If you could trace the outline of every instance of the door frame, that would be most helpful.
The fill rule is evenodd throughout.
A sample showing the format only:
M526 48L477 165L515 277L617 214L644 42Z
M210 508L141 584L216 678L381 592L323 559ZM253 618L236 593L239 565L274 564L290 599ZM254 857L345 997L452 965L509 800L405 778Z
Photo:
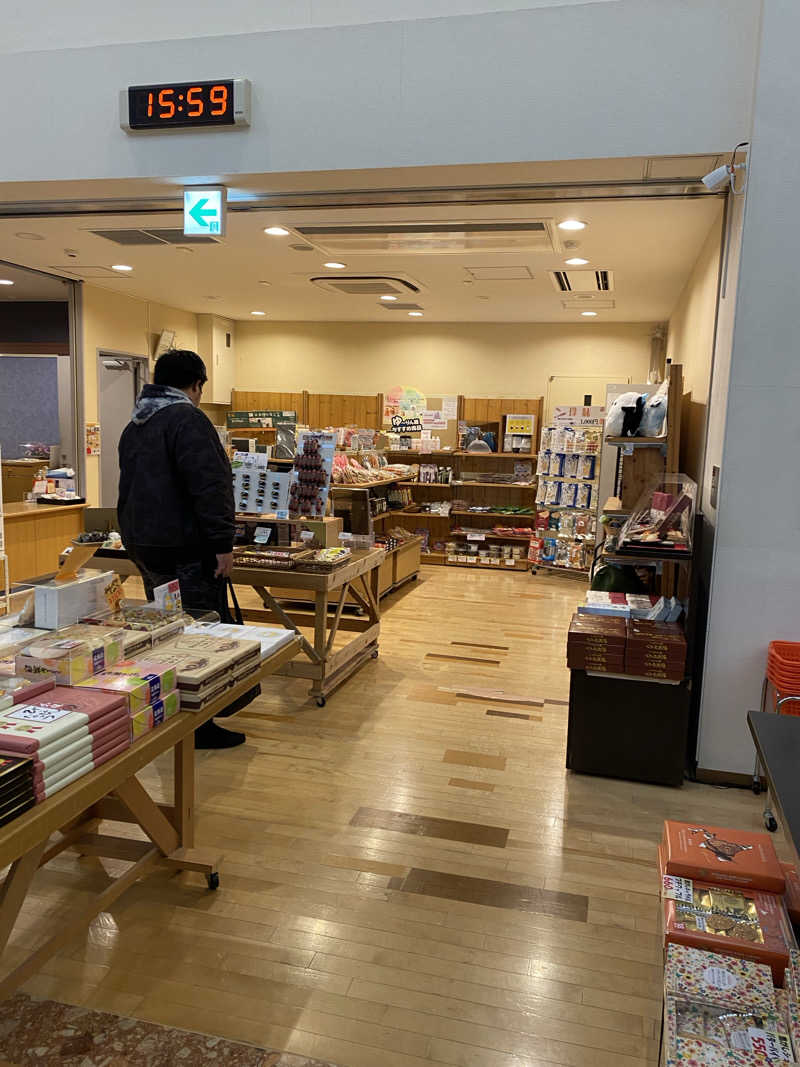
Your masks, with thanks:
M96 369L97 420L101 425L101 453L99 457L98 472L98 498L100 507L116 506L116 502L112 505L103 502L103 469L102 465L103 439L101 413L101 378L104 361L113 359L131 364L137 394L141 387L150 380L150 356L99 347L95 350L97 355Z

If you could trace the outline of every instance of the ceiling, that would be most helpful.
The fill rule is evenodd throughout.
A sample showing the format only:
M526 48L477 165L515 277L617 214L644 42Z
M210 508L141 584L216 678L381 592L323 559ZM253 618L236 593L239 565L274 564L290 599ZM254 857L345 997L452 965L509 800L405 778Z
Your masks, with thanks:
M56 189L51 182L0 188L6 210L16 203L22 213L33 199L108 197L111 183L117 196L164 197L156 214L142 209L121 213L44 217L31 209L26 217L0 217L0 258L140 298L199 313L212 313L244 321L367 321L411 323L406 310L394 310L377 295L345 295L310 279L376 276L402 279L418 290L397 301L418 303L427 322L658 322L669 317L712 225L722 212L722 200L716 196L628 199L561 199L543 189L529 201L466 202L441 187L435 204L308 207L308 200L284 200L286 207L263 207L297 188L291 176L238 176L236 189L231 188L227 236L218 243L123 245L92 232L181 228L183 216L174 210L177 181L73 184ZM580 310L593 306L559 290L551 275L572 255L590 260L585 271L610 271L611 291L594 294L597 318L582 318ZM414 224L439 227L440 233L425 242L426 251L403 251L393 236L367 241L368 249L353 247L353 240L309 233L309 229L379 226L389 230ZM687 161L606 161L606 182L702 174L712 158ZM467 225L474 227L520 226L541 222L537 241L509 234L465 242L440 231ZM556 225L568 217L588 223L582 232L563 232ZM264 227L280 225L290 230L289 236L267 236ZM538 178L562 176L566 165L553 165ZM331 184L325 203L334 203L341 176ZM346 269L333 271L323 265L332 259L346 263ZM591 161L585 161L579 177L592 181ZM473 168L463 168L462 184L477 177ZM117 263L135 268L124 275L110 269ZM372 188L392 188L382 175ZM26 295L14 285L14 298L44 299ZM522 178L518 166L507 177Z
M0 284L0 302L9 301L67 301L68 297L67 287L63 280L52 275L35 273L3 262L0 255L0 282L13 281L13 285Z

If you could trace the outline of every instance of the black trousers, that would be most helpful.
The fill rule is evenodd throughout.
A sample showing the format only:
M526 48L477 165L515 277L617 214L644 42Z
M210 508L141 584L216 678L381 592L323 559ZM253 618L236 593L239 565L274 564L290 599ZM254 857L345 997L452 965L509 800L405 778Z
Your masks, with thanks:
M225 579L213 577L217 565L215 553L209 552L197 553L167 548L163 549L143 546L136 546L128 549L129 555L140 571L143 579L147 599L152 601L154 588L176 579L179 581L184 611L197 619L210 612L217 612L222 622L233 622L228 606L227 587Z

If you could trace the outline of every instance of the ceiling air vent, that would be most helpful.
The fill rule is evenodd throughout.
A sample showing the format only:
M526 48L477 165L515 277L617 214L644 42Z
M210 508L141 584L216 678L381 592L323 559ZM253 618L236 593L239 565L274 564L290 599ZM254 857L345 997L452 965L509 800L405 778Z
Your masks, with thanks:
M402 311L423 310L421 305L411 302L390 302L386 303L382 303L379 305L387 311Z
M532 220L524 222L472 222L458 221L431 223L395 223L376 225L307 226L297 227L297 232L328 254L366 253L413 254L439 254L473 252L542 252L551 254L558 252L549 220Z
M613 272L606 270L599 270L593 271L580 270L576 271L555 271L550 273L556 290L563 293L578 292L611 292L614 288L614 281Z
M348 296L364 296L371 297L389 295L406 298L420 292L421 287L410 279L394 276L339 276L328 275L311 277L310 282L328 291Z
M171 244L175 245L194 244L214 244L219 243L215 238L207 236L185 236L182 229L121 229L117 230L91 230L90 233L122 246L141 246Z

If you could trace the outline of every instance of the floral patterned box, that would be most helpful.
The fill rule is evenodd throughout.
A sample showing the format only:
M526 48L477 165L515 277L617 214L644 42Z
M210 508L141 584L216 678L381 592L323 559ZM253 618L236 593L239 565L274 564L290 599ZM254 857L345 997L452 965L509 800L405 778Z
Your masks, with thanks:
M671 943L667 948L665 972L665 993L669 996L686 998L720 1006L736 1012L754 1012L775 1016L777 1011L770 968L762 964Z

